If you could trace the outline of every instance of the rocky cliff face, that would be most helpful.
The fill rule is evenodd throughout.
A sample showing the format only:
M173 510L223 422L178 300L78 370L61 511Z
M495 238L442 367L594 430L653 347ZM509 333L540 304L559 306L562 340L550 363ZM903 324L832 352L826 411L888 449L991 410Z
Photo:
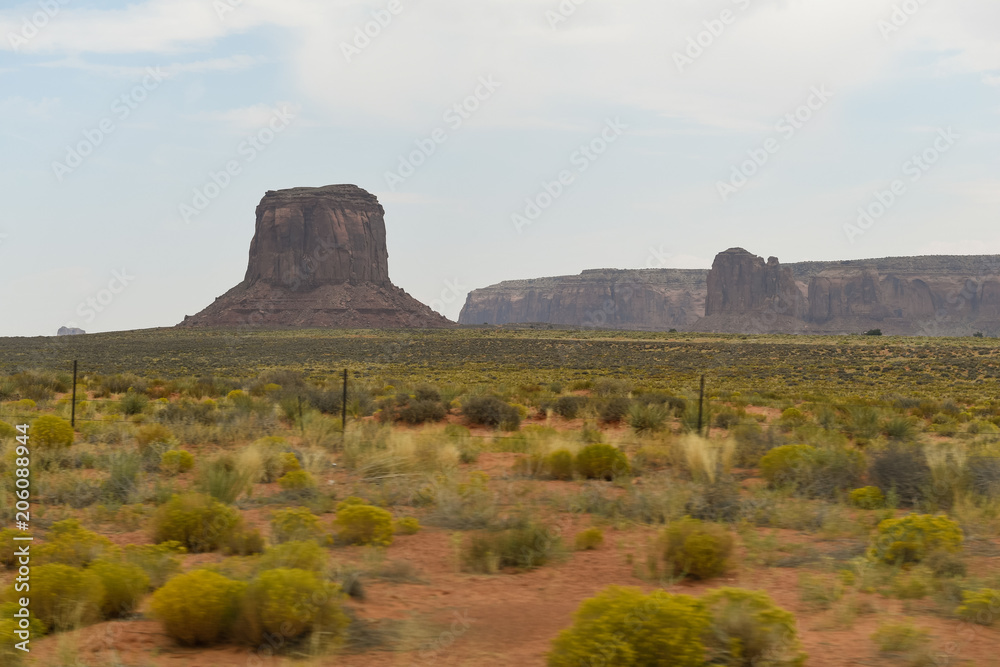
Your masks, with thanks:
M452 323L395 286L389 281L384 212L376 197L352 184L313 188L299 188L267 192L256 209L256 229L250 248L248 267L243 281L195 316L187 316L179 326L270 326L359 328L444 327Z
M706 316L719 315L742 315L765 309L773 310L782 314L797 317L803 312L804 298L794 279L791 269L781 266L777 258L771 256L765 264L763 259L741 248L733 248L717 255L707 278Z
M976 331L1000 336L1000 256L938 256L782 264L774 257L765 260L737 247L718 254L710 271L645 270L585 272L580 276L510 282L471 292L459 322L468 324L530 322L625 329L680 330L744 333L855 333L878 327L888 334L941 335L968 335ZM620 285L637 285L632 294L640 294L629 306L614 291ZM600 323L590 314L602 311L602 298L613 316Z
M373 195L353 185L338 185L319 188L299 188L267 192L256 209L256 232L251 243L248 267L245 278L246 283L263 282L296 290L308 290L324 284L369 284L379 286L389 285L384 210Z
M649 330L677 328L691 325L699 319L705 308L705 271L657 269L629 271L607 269L586 271L580 275L505 282L470 293L458 320L463 324L545 323L558 325L603 328Z

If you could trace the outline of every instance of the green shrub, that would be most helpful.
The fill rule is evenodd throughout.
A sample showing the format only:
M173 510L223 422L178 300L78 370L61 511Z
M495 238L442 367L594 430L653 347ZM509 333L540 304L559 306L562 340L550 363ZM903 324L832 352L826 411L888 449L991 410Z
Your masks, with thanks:
M45 625L30 611L27 619L21 619L15 618L14 614L20 611L21 607L14 602L0 603L0 636L3 640L0 644L0 663L7 667L19 667L24 664L23 659L27 654L15 647L15 643L21 641L21 637L15 634L16 631L27 632L30 639L38 638L44 635L46 631ZM23 627L19 621L27 622L27 627Z
M287 460L283 455L287 453L288 443L284 438L273 436L267 436L254 442L252 447L260 456L261 465L258 479L253 481L270 483L275 481L287 472L286 467Z
M807 422L808 418L797 408L791 407L786 409L781 413L780 422L787 427L796 427L801 426Z
M266 546L264 538L259 529L252 527L241 526L240 525L229 533L222 542L220 546L224 554L231 555L245 556L262 553Z
M102 491L105 498L113 503L127 503L136 500L135 495L137 491L142 464L140 456L134 452L122 451L124 452L114 452L109 458L109 477L102 485Z
M641 434L645 433L658 432L662 430L669 416L669 412L661 405L653 403L647 403L633 402L629 408L628 417L628 424L635 432Z
M162 424L156 423L142 425L136 432L136 440L141 451L143 451L155 445L168 445L175 442L174 435L168 427Z
M181 563L178 556L187 553L187 549L179 542L170 541L155 545L140 545L130 544L125 546L122 553L122 560L127 563L135 565L142 569L150 579L150 586L154 588L162 587L170 578L181 571Z
M511 431L519 429L521 419L520 412L513 406L494 396L474 396L467 399L462 406L462 414L471 424L487 426Z
M880 488L886 494L893 490L903 506L915 506L927 497L932 487L933 481L932 473L922 448L914 445L893 444L885 449L877 452L873 455L869 471L869 478L872 484Z
M162 455L161 460L161 469L166 475L173 476L193 469L195 461L193 456L190 452L183 450L169 450Z
M963 540L962 531L958 523L944 516L922 515L911 514L897 519L887 519L879 523L877 532L868 551L869 557L890 564L913 563L920 562L932 552L939 550L954 553L960 551Z
M8 423L0 420L0 441L7 439L14 439L20 434L15 427Z
M773 448L760 459L760 474L772 487L779 488L793 485L797 478L801 476L801 470L809 466L810 459L817 449L808 445L786 445Z
M575 546L577 550L594 550L603 544L604 540L603 531L595 526L582 531L576 535L575 542Z
M842 491L857 486L862 480L866 465L864 455L859 451L839 447L817 448L806 445L787 445L774 448L760 459L760 474L775 488L791 488L796 494L806 497L832 498Z
M44 415L37 418L32 424L29 431L30 442L37 446L50 449L57 449L72 446L74 438L74 431L69 421L53 415Z
M275 511L272 515L270 520L272 540L277 543L312 540L320 537L322 532L319 520L308 508L295 507Z
M238 625L240 639L252 646L261 646L267 637L280 636L289 642L313 633L325 644L339 644L345 637L349 619L342 609L343 595L339 586L322 580L313 573L305 570L281 568L262 572L247 586L243 601Z
M99 621L105 593L100 577L95 572L59 563L49 563L32 568L30 599L31 603L31 612L51 630L56 631L70 630Z
M9 529L0 529L0 565L9 569L13 569L17 563L17 559L15 552L17 548L17 543L12 539L16 536L23 536L23 533Z
M327 558L326 552L322 549L316 541L311 540L299 542L293 541L283 543L267 549L261 557L259 563L259 568L263 570L283 568L287 568L322 572L326 566Z
M967 572L967 568L965 563L957 554L946 551L939 550L931 552L924 560L923 563L931 572L934 577L939 578L953 578L966 576Z
M390 409L392 420L414 425L430 422L438 422L443 420L449 411L440 400L408 398L405 402L396 406L394 412Z
M467 542L462 545L461 557L463 569L473 572L491 574L508 567L520 570L527 570L546 565L560 549L561 543L557 534L547 526L530 522L502 530L480 531L472 534Z
M573 479L574 461L573 455L569 450L563 449L559 449L549 454L544 458L543 467L545 476L551 479L558 480L569 481Z
M588 403L587 398L580 396L560 396L555 402L553 409L556 414L565 419L575 419Z
M158 542L177 541L194 553L212 551L216 549L237 529L241 527L241 518L237 511L206 495L193 494L175 495L166 503L160 507L154 517L154 541Z
M148 397L131 389L130 388L120 400L119 404L124 415L129 416L140 414L144 411L149 401Z
M334 525L339 541L346 544L387 546L392 543L394 529L391 513L383 509L368 505L348 505L337 510Z
M885 507L886 498L880 489L874 486L861 487L850 492L849 499L851 505L860 509L871 510L880 509Z
M35 563L56 563L73 566L82 567L97 559L113 547L109 539L83 528L77 519L66 519L53 524L46 535L46 542L35 549Z
M232 455L222 455L208 462L200 471L198 482L198 486L200 490L225 503L231 504L251 488L257 471L247 466L242 466Z
M807 658L797 638L796 621L793 614L777 606L771 597L764 592L733 588L719 588L708 594L702 599L713 618L711 629L708 635L709 662L714 665L726 665L734 667L753 667L759 665L767 665L771 667L797 667L804 664Z
M101 612L105 618L115 618L127 615L135 609L150 586L150 580L142 568L128 563L109 561L97 561L88 569L98 576L104 588L104 596L101 608Z
M904 623L882 624L871 637L881 652L889 654L910 653L918 652L925 648L930 642L930 637L928 631L918 628L911 623Z
M366 500L357 496L348 496L336 503L335 507L335 511L339 511L347 507L354 506L366 506L371 504Z
M597 443L586 446L579 451L575 460L575 469L580 476L586 479L598 479L611 480L618 476L625 476L630 474L630 467L625 454L615 447L610 445Z
M396 533L406 535L412 535L418 533L421 527L418 519L414 517L405 517L396 520L394 524Z
M598 414L599 420L602 424L620 423L630 414L631 402L628 398L622 397L612 397L601 404Z
M920 568L905 571L895 578L890 584L889 591L892 597L902 600L910 600L923 599L932 592L932 583L925 568Z
M163 624L166 634L182 645L190 646L215 644L229 633L237 616L246 584L229 579L217 573L206 570L196 570L173 578L153 595L151 606L153 614Z
M738 425L742 419L746 419L746 413L742 410L737 411L727 406L716 412L712 418L712 422L714 426L728 430Z
M302 469L301 463L294 453L290 452L283 452L279 457L281 467L282 475L286 474L293 471Z
M919 430L918 423L912 418L901 416L895 416L886 421L883 426L883 430L887 437L893 440L902 441L911 441L916 439L919 434Z
M645 595L638 589L612 586L582 603L574 616L574 625L558 634L547 657L548 667L576 667L600 660L601 664L619 667L640 667L648 665L668 665L672 667L701 667L705 664L706 652L703 640L710 628L711 618L703 603L690 596L672 594L659 590Z
M966 484L972 491L980 495L991 498L1000 496L1000 456L977 454L967 458L965 466Z
M685 576L697 579L708 579L722 574L728 570L734 543L732 535L720 525L689 518L669 524L662 536L664 558L668 571L675 576Z
M314 477L307 471L299 469L290 471L284 474L278 481L279 485L284 491L294 493L310 493L315 491L318 485Z
M962 591L963 603L957 608L956 612L959 617L966 621L986 626L990 626L996 623L1000 614L1000 591L992 589L981 589L973 591Z

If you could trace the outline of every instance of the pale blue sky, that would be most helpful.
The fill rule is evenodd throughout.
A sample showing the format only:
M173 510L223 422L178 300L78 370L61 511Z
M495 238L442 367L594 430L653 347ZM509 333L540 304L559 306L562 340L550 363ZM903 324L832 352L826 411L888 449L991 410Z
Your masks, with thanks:
M683 1L431 0L356 2L340 0L37 0L0 9L0 144L4 207L0 222L0 335L48 335L69 322L93 332L174 325L243 279L256 205L265 190L352 182L378 195L385 208L393 282L455 319L468 290L508 279L577 273L585 268L708 267L715 253L735 245L790 261L939 253L999 253L1000 167L1000 2L986 0L752 0ZM180 211L232 159L241 171L189 224ZM438 127L446 140L401 184L385 176ZM862 234L844 231L898 178L903 194ZM748 151L768 161L724 202L718 189L749 156ZM374 16L386 23L365 47L345 48ZM67 148L99 141L78 167L66 171ZM936 161L914 182L905 162L926 152ZM525 199L539 199L545 210L518 231L511 216L532 213ZM268 126L281 129L261 151L242 143ZM565 171L569 182L550 204L544 186ZM704 46L689 62L679 57L699 35ZM913 13L896 15L899 30L886 29L897 5ZM445 113L477 92L465 111ZM798 110L797 127L777 122ZM934 143L947 127L956 140ZM590 142L602 155L579 152Z

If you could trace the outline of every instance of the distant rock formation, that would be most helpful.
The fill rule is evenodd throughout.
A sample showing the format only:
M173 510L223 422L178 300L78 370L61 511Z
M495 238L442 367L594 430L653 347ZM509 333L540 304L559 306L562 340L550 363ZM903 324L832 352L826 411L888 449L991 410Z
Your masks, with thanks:
M83 335L87 333L83 330L78 328L72 328L64 326L58 328L57 335L60 336Z
M316 188L297 188L267 192L256 209L256 229L250 248L248 267L243 281L195 316L186 316L180 327L242 326L365 328L448 327L454 324L391 283L389 278L384 210L375 196L354 185L335 185Z
M585 270L581 275L505 282L470 293L460 315L459 324L544 323L558 325L621 329L654 330L690 326L704 314L706 272L702 270Z
M1000 256L929 256L782 264L773 256L766 261L738 247L718 254L711 270L680 271L671 269L586 271L579 276L510 281L471 292L458 322L465 324L543 323L568 326L644 330L678 330L741 333L856 333L880 327L886 334L913 335L969 335L977 331L1000 336ZM620 286L633 286L625 299ZM609 315L595 318L594 313Z
M782 267L776 257L771 257L766 261L741 248L734 248L718 254L708 274L705 319L699 323L710 326L713 321L740 321L739 328L752 332L767 330L777 326L796 329L791 323L802 316L807 309L804 296L796 284L792 270L787 267ZM765 314L769 316L766 320L746 318L757 314Z

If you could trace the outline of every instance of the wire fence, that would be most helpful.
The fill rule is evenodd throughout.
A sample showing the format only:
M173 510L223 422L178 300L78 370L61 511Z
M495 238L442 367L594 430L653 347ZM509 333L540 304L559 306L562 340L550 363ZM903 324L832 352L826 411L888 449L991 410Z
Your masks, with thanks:
M846 437L869 441L881 435L891 436L879 412L893 409L895 417L914 418L913 427L918 434L956 439L975 439L992 436L1000 440L1000 429L996 423L998 413L991 410L987 418L976 422L984 432L963 430L956 414L947 415L955 421L942 424L936 429L923 418L912 417L910 410L916 406L896 408L887 404L877 405L841 402L808 400L796 403L813 413L814 419L803 418L801 424L761 413L763 418L747 419L745 408L774 409L773 405L752 404L744 400L712 400L707 394L704 374L697 392L691 391L671 398L684 400L684 408L666 409L659 431L673 431L676 425L681 432L730 436L742 428L777 428L794 441L797 428L812 426L826 433L837 433ZM122 408L122 399L85 397L78 399L73 395L55 396L56 407L65 407L69 401L73 422L111 424L134 424L143 423L130 418L113 418ZM209 412L219 411L230 415L203 421L208 414L199 419L189 415L172 419L157 419L162 423L187 423L200 421L207 425L222 425L231 420L231 414L252 414L255 409L226 403L215 403ZM349 390L348 369L344 369L341 402L335 409L340 413L342 434L347 431ZM638 430L628 428L628 416L617 422L602 422L593 411L581 421L580 426L599 425L625 428L640 436ZM287 393L271 407L293 396L297 401L298 419L291 419L294 425L304 429L303 407L315 408L301 394ZM86 417L75 414L78 406L85 403L89 412L95 406L110 405L111 410L99 417ZM466 433L463 437L491 440L523 438L521 433L506 435L498 432L487 434ZM0 403L0 416L21 423L29 423L41 414L8 414ZM553 409L544 410L539 405L535 414L544 418L532 424L551 423ZM658 394L652 399L643 400L642 395L628 398L633 404L652 403L669 398ZM844 422L854 419L858 411L870 411L863 418L869 423L852 425ZM818 421L817 409L826 407L834 417L823 417L823 424ZM579 396L595 404L610 396ZM354 419L358 422L370 421L371 415L353 414ZM207 393L201 396L186 397L200 400L216 400ZM795 402L789 399L766 399L782 404ZM144 406L142 410L131 415L161 416L156 414L149 415ZM560 425L567 425L579 420L566 418ZM718 423L719 414L728 415L722 424ZM698 407L696 419L693 411L695 401ZM157 400L142 394L147 401ZM334 416L331 412L323 410L326 415ZM558 400L558 396L546 400Z

